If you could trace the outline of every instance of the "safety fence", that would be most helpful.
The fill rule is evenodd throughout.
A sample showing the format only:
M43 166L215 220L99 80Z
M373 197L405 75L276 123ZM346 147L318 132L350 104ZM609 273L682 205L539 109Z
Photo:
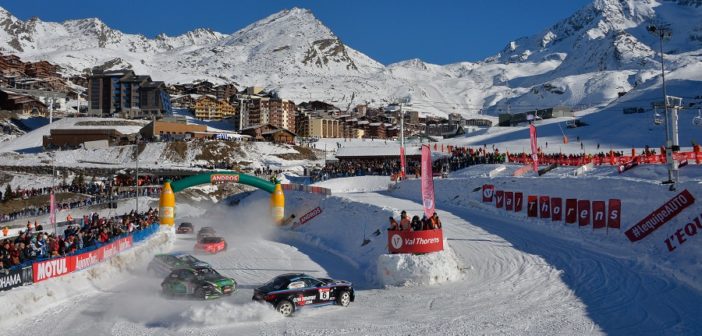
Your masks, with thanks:
M556 164L560 166L582 166L591 163L595 165L610 165L614 166L623 165L633 162L640 164L664 164L668 162L665 154L656 154L625 156L618 156L610 153L605 155L589 155L573 157L566 155L539 155L539 165L545 165ZM689 151L691 152L677 152L673 153L673 158L679 162L687 161L698 164L702 163L702 152ZM521 154L523 155L509 155L509 161L513 163L517 163L526 165L534 163L529 155Z
M282 189L290 191L297 191L311 193L315 193L323 195L331 195L331 189L315 186L310 186L298 184L282 184Z
M131 248L136 243L145 240L159 230L159 224L153 224L146 228L128 235L124 235L117 237L106 243L99 243L93 246L79 250L72 254L61 257L35 260L18 265L6 270L0 270L0 292L21 286L36 283L82 270L91 267L109 259L116 255Z

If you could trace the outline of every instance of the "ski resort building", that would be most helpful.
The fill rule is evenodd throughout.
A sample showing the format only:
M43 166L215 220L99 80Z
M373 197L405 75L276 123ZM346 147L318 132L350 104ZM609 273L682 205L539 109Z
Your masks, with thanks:
M129 119L159 117L172 112L170 98L166 92L164 83L159 81L152 81L150 76L135 75L132 70L121 70L117 71L96 71L88 78L88 90L89 114L102 117L118 116Z

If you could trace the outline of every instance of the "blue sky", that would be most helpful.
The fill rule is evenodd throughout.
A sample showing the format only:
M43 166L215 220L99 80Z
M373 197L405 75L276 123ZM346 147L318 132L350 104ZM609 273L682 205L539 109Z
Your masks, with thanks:
M593 0L425 0L387 0L296 0L213 1L157 0L0 0L1 6L23 21L36 15L44 21L60 21L79 18L97 17L113 28L129 33L139 33L152 37L162 32L172 36L200 27L207 27L223 33L232 33L255 21L284 9L299 7L309 9L346 44L384 64L415 58L419 58L430 63L445 64L462 61L477 61L498 53L510 40L540 32L586 5Z

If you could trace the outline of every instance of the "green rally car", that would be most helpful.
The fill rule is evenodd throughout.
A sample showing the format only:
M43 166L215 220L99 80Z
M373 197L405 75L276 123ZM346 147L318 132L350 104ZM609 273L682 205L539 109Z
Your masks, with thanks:
M235 292L237 288L237 284L234 279L225 277L221 275L214 269L207 267L193 267L174 270L165 278L161 285L164 295L168 297L191 297L205 300L218 298L226 295L230 295Z

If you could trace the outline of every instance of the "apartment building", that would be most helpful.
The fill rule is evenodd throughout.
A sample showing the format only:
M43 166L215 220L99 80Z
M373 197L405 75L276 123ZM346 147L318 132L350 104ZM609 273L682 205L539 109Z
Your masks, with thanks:
M231 117L234 115L235 111L234 107L227 102L223 100L218 99L214 96L210 95L202 95L195 101L194 112L196 118L200 119L219 120L225 118Z
M149 76L140 76L129 70L119 70L115 71L97 71L88 78L88 113L95 116L119 116L125 118L145 118L160 117L166 114L171 114L170 98L166 92L164 82L153 82Z

